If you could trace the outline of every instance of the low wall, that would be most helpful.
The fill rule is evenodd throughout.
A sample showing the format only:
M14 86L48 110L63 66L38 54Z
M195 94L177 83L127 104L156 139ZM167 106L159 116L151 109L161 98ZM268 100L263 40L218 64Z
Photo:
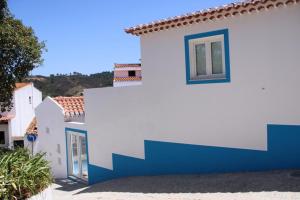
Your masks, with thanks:
M29 200L52 200L53 198L52 193L52 189L50 185L49 187L44 190L40 193L28 199Z

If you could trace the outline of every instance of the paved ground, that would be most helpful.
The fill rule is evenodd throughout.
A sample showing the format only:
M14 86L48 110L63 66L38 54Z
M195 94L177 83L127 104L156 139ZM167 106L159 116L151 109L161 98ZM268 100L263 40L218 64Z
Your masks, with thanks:
M158 199L175 200L213 200L217 199L228 200L279 200L300 200L300 170L281 171L223 174L199 175L180 175L160 176L138 177L132 177L119 179L105 182L91 186L87 186L81 183L68 180L57 180L53 186L54 200L105 200L154 200ZM294 172L299 176L291 176Z

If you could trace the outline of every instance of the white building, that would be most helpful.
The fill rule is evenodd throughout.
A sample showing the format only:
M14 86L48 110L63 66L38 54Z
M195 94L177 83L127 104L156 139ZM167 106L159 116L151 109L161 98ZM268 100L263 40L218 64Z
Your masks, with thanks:
M33 86L33 83L17 83L14 91L13 98L13 102L12 100L13 105L12 109L8 112L0 113L0 147L11 148L15 146L24 146L24 136L29 125L34 118L35 114L34 109L40 104L42 100L42 95L40 91Z
M35 133L35 128L37 125L37 140L33 143L26 140L25 146L29 149L33 148L34 153L39 152L46 152L46 158L50 163L54 177L57 178L66 178L69 170L73 175L84 179L82 180L87 180L87 154L85 137L81 137L86 129L84 122L85 115L83 97L54 97L56 98L46 97L40 105L36 109L36 124L32 126L31 130L28 130L28 133ZM72 156L74 158L72 167L67 168L67 158ZM68 140L68 145L74 147L72 152L70 151L66 152L67 146L67 142ZM80 130L78 134L77 130ZM80 163L80 169L78 168Z
M142 77L141 68L141 64L115 64L114 69L114 73L113 86L116 87L130 86L141 85L142 83Z
M141 47L141 58L143 69L143 84L135 87L117 87L88 89L84 90L85 114L85 124L66 120L65 108L48 97L36 110L40 144L48 152L56 175L77 177L86 180L91 184L109 179L126 176L141 175L204 173L247 171L294 168L300 168L300 95L299 91L300 79L299 55L300 49L299 41L300 29L299 23L300 15L300 6L297 0L254 0L222 6L126 29L126 32L140 37Z
M300 68L299 64L300 40L300 5L294 0L253 0L201 11L130 28L125 31L140 37L141 49L141 64L143 68L143 84L137 87L88 89L84 92L89 155L89 182L92 183L122 176L162 174L249 171L300 167L300 99L299 84Z

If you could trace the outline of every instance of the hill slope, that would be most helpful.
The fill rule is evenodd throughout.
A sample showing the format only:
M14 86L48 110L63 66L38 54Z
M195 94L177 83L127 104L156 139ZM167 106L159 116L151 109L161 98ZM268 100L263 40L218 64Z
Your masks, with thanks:
M109 87L113 85L113 72L103 72L89 75L85 75L80 73L75 72L72 74L61 74L46 76L42 76L38 75L36 76L32 76L26 79L26 81L34 83L35 87L39 89L43 94L43 98L47 96L55 97L58 96L79 96L83 94L83 89L90 88L105 87Z

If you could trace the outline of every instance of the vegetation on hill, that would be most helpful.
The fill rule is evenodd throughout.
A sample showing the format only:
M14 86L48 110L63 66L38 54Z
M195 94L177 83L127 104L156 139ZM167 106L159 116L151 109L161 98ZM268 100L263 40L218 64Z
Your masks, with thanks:
M53 97L60 96L79 96L83 94L83 89L90 88L108 87L113 85L113 72L104 72L87 75L82 74L77 72L70 74L59 74L47 76L31 76L25 80L29 82L33 82L36 88L43 92L43 97L49 96Z

